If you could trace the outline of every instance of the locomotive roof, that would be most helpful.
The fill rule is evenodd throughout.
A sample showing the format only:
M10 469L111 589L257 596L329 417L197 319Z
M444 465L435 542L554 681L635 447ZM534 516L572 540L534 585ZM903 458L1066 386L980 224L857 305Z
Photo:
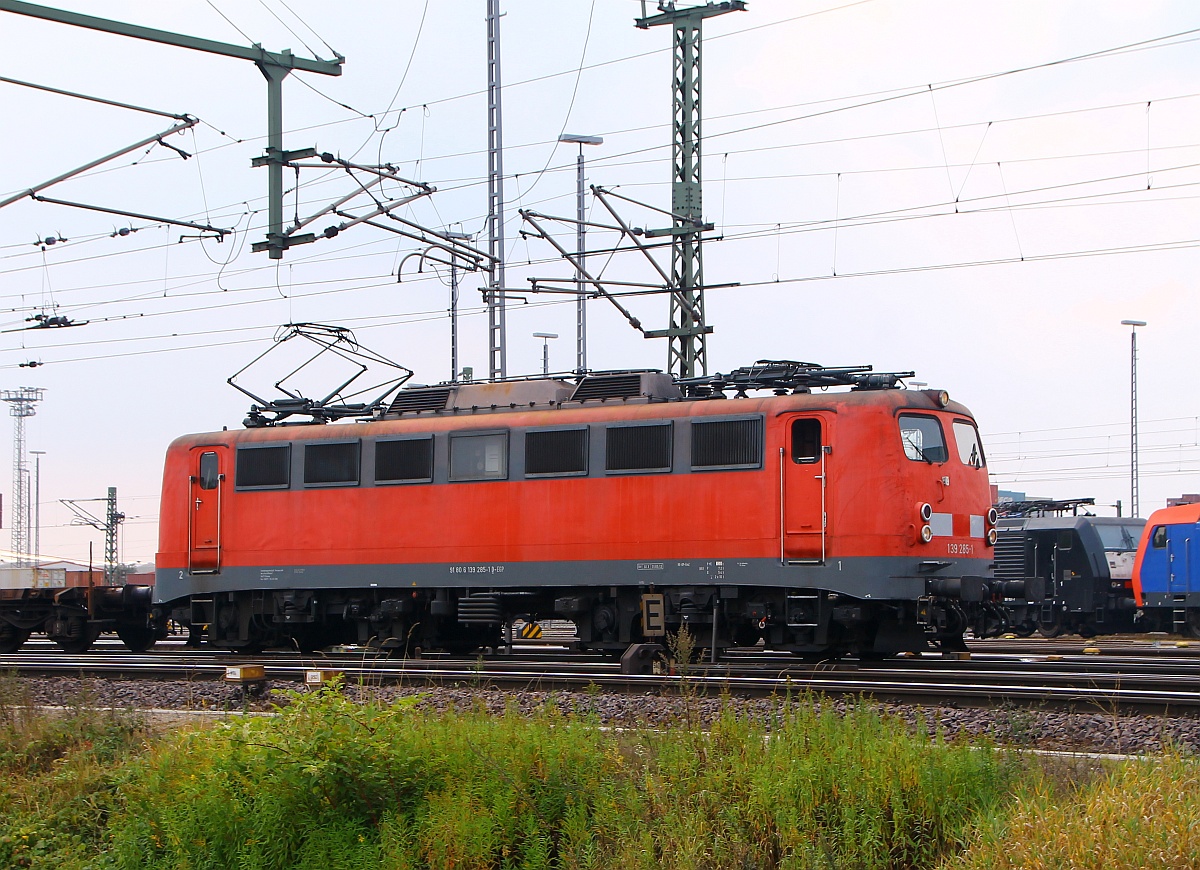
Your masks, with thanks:
M1067 515L1063 516L1045 516L1001 517L996 525L1002 530L1063 530L1083 528L1089 526L1107 526L1118 525L1131 526L1144 524L1146 519L1131 517L1101 517L1090 515Z
M262 399L229 379L230 384L255 399L243 424L248 428L262 428L294 423L294 417L309 417L309 422L324 423L347 419L374 420L430 411L498 411L585 403L591 400L660 401L705 398L723 398L726 391L744 399L750 391L772 390L777 395L848 386L853 392L901 389L902 379L916 376L914 372L874 372L870 365L827 367L813 363L788 360L761 360L730 372L679 379L657 370L582 371L563 374L506 378L480 383L456 380L432 386L407 384L411 371L391 380L386 390L370 402L349 401L363 392L345 394L356 375L321 400L275 385L285 395L272 399Z
M1156 524L1191 524L1200 523L1200 504L1193 503L1166 507L1154 511L1150 516L1148 522Z
M289 439L352 438L379 428L401 431L442 431L467 428L532 427L608 421L763 413L771 416L791 410L836 412L857 408L882 407L896 410L941 411L971 417L969 409L937 390L877 389L842 391L791 391L783 394L729 397L719 391L703 397L684 397L669 377L658 373L633 373L647 388L632 395L602 395L572 398L571 391L579 392L567 380L554 377L513 382L449 385L405 391L427 401L424 407L417 400L369 419L325 424L306 422L182 436L176 443L198 443L203 440L236 441L273 441ZM392 403L396 408L404 393ZM673 395L663 387L675 387ZM664 382L645 375L658 375Z

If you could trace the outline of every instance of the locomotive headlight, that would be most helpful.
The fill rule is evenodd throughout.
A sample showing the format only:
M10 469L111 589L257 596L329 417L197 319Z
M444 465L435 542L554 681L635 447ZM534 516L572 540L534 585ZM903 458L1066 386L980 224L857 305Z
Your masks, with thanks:
M924 543L930 543L933 537L933 532L931 526L927 524L922 526L920 532L921 538Z
M931 519L933 512L932 506L928 503L923 503L920 508L919 511L921 519L927 524Z
M988 512L986 516L988 525L991 526L995 526L998 519L998 511L993 507L988 510Z
M994 527L988 530L986 537L987 544L990 546L995 546L998 536L998 532Z
M937 401L940 407L944 408L948 405L950 398L948 391L942 390L937 393Z

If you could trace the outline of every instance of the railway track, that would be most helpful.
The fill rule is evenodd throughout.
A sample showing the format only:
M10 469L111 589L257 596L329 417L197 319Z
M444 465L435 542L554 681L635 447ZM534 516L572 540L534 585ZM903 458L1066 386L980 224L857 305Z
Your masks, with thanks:
M688 692L753 696L811 691L833 696L870 696L878 700L940 705L979 706L1012 703L1058 709L1129 710L1149 713L1200 714L1200 646L1182 647L1123 641L1097 647L1059 641L980 642L973 644L971 656L931 654L873 662L849 660L806 662L789 655L737 649L715 663L693 664L686 671L625 675L614 660L570 651L557 640L514 645L512 653L469 658L437 656L398 660L363 650L332 652L321 655L276 652L251 656L196 650L169 641L148 654L131 654L116 644L102 643L85 655L69 656L47 644L30 643L21 653L0 657L0 670L27 676L87 676L126 680L221 681L230 667L250 664L263 665L266 681L301 686L310 671L335 671L352 683L418 686L464 686L567 691L594 685L606 691L636 693Z

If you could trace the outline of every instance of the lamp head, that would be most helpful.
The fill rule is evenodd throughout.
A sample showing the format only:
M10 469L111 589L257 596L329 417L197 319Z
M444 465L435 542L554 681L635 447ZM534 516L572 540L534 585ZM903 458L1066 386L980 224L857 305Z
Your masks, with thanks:
M599 136L592 136L576 134L561 134L558 139L559 142L570 143L574 143L582 145L599 145L603 143L603 138Z

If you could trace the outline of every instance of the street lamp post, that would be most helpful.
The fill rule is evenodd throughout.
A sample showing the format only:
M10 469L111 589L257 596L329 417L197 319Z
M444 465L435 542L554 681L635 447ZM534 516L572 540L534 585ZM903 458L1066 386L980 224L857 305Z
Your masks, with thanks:
M47 451L31 450L30 453L35 456L34 511L34 567L40 567L40 458Z
M1137 352L1136 329L1147 325L1146 321L1128 320L1121 321L1122 325L1131 326L1131 382L1130 405L1131 459L1130 463L1131 479L1131 516L1136 517L1140 516L1139 505L1138 431L1137 394Z
M584 291L583 265L586 257L585 246L585 163L583 153L583 145L599 145L603 143L603 137L574 134L562 134L559 138L559 142L574 143L580 145L577 160L577 241L576 250L578 266L576 274L577 314L576 349L576 370L581 373L586 370L586 295Z
M533 333L533 337L543 339L544 344L543 349L543 375L548 375L549 369L548 340L559 338L558 334L541 332Z

